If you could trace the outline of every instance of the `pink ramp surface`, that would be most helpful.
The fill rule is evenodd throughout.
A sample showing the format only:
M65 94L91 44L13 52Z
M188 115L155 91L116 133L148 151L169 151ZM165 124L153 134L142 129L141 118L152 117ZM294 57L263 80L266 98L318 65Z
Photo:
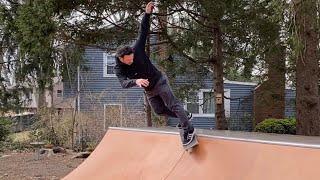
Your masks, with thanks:
M182 148L179 135L174 133L154 132L149 132L119 129L110 129L92 154L78 167L64 178L64 180L118 180L125 179L154 180L163 179L177 180L181 179L200 180L304 180L320 180L320 149L316 148L299 147L234 140L229 140L211 137L198 136L199 146L190 154Z

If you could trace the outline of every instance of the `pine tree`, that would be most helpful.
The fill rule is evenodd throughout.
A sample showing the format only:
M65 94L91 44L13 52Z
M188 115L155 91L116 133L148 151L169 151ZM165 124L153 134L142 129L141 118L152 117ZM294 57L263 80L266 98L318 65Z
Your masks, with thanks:
M292 1L294 9L295 28L296 42L295 46L296 60L296 73L297 81L296 79L297 87L296 98L297 134L305 135L320 135L320 113L319 92L319 88L318 84L319 80L319 51L318 47L319 43L319 28L317 22L317 16L319 12L317 12L317 1L315 0L304 1L298 0Z

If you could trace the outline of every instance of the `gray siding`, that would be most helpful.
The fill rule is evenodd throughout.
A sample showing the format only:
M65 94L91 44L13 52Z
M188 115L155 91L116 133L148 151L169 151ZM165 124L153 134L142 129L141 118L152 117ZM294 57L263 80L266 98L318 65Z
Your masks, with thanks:
M116 77L103 77L103 51L95 48L87 48L85 52L85 57L86 61L83 65L87 67L87 70L81 70L80 75L80 108L82 112L93 112L102 111L99 113L103 113L103 108L104 104L122 104L123 109L126 113L137 114L143 114L144 110L143 89L137 88L123 89ZM225 89L230 89L230 118L228 118L229 129L234 130L244 130L248 131L252 130L253 112L253 93L254 85L245 85L236 83L224 83ZM196 128L213 129L215 126L215 121L214 117L194 117L193 122ZM286 90L286 107L285 112L287 117L295 116L294 105L295 92L292 90ZM64 81L64 98L74 97L76 96L77 84L75 78L75 82ZM203 89L211 89L213 85L210 73L207 79L206 78L203 84ZM185 77L180 77L175 80L173 88L177 85L186 84L187 82ZM178 123L178 119L174 118L169 118L168 125L170 126L174 126ZM125 114L124 119L128 118ZM190 77L188 82L190 84ZM72 88L69 87L71 83Z
M229 129L232 130L246 130L248 131L252 130L253 108L253 91L255 87L254 85L248 85L232 84L226 83L225 85L225 89L229 89L231 90L230 97L231 98L230 105L231 116L228 123L229 125Z
M81 111L95 111L97 108L101 110L104 104L122 104L124 109L131 112L144 111L143 100L143 90L140 88L123 89L120 85L119 80L115 77L103 77L103 50L98 49L94 48L87 48L85 52L85 56L86 62L83 64L86 68L86 70L80 70L80 107ZM77 83L76 81L72 83L73 90L70 87L70 82L64 82L64 97L66 98L76 96Z
M296 104L295 97L296 97L295 90L290 89L286 89L285 102L286 103L285 108L285 116L288 117L295 117L295 109L296 105L294 104Z
M229 129L234 130L246 130L248 131L252 129L252 115L253 117L252 106L253 98L252 91L255 86L251 85L241 85L237 84L225 83L224 86L225 89L230 89L230 118L228 118ZM192 121L195 127L199 128L210 129L215 129L215 117L194 117ZM213 87L212 81L210 79L206 80L203 89L209 89ZM170 126L174 126L178 123L178 119L174 118L170 118L168 124ZM183 83L182 79L177 80L177 84Z
M230 89L230 118L228 118L228 125L230 130L234 130L251 131L253 127L253 91L255 87L254 85L243 85L239 84L225 83L224 85L225 89ZM291 89L286 89L285 94L286 105L285 108L285 116L290 118L291 117L295 117L295 91ZM213 129L215 128L215 118L201 117L194 117L193 122L194 126L198 128ZM169 121L169 126L175 126L179 121L175 118L171 118ZM206 80L206 84L205 88L211 87L212 83Z

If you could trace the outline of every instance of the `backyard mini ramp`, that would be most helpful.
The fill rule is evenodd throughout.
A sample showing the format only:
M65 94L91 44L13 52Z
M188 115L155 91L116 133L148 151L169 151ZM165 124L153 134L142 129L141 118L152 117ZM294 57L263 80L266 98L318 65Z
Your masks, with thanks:
M174 129L134 129L110 128L100 143L89 157L78 167L64 178L64 180L115 180L124 179L155 180L161 179L182 180L254 180L320 180L319 168L320 160L320 137L314 137L265 135L258 134L223 131L212 131L198 130L199 138L199 146L190 154L182 148L179 135Z

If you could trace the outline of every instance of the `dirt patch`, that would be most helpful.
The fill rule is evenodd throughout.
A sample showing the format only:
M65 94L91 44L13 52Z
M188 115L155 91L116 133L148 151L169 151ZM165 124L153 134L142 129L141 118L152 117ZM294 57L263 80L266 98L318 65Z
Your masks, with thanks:
M86 159L77 159L72 158L75 154L70 152L66 154L55 154L48 157L45 155L40 156L39 160L37 160L37 155L33 152L28 152L20 153L10 152L8 153L0 154L0 179L7 180L19 180L23 179L32 180L36 179L39 180L56 180L62 178L74 169Z

